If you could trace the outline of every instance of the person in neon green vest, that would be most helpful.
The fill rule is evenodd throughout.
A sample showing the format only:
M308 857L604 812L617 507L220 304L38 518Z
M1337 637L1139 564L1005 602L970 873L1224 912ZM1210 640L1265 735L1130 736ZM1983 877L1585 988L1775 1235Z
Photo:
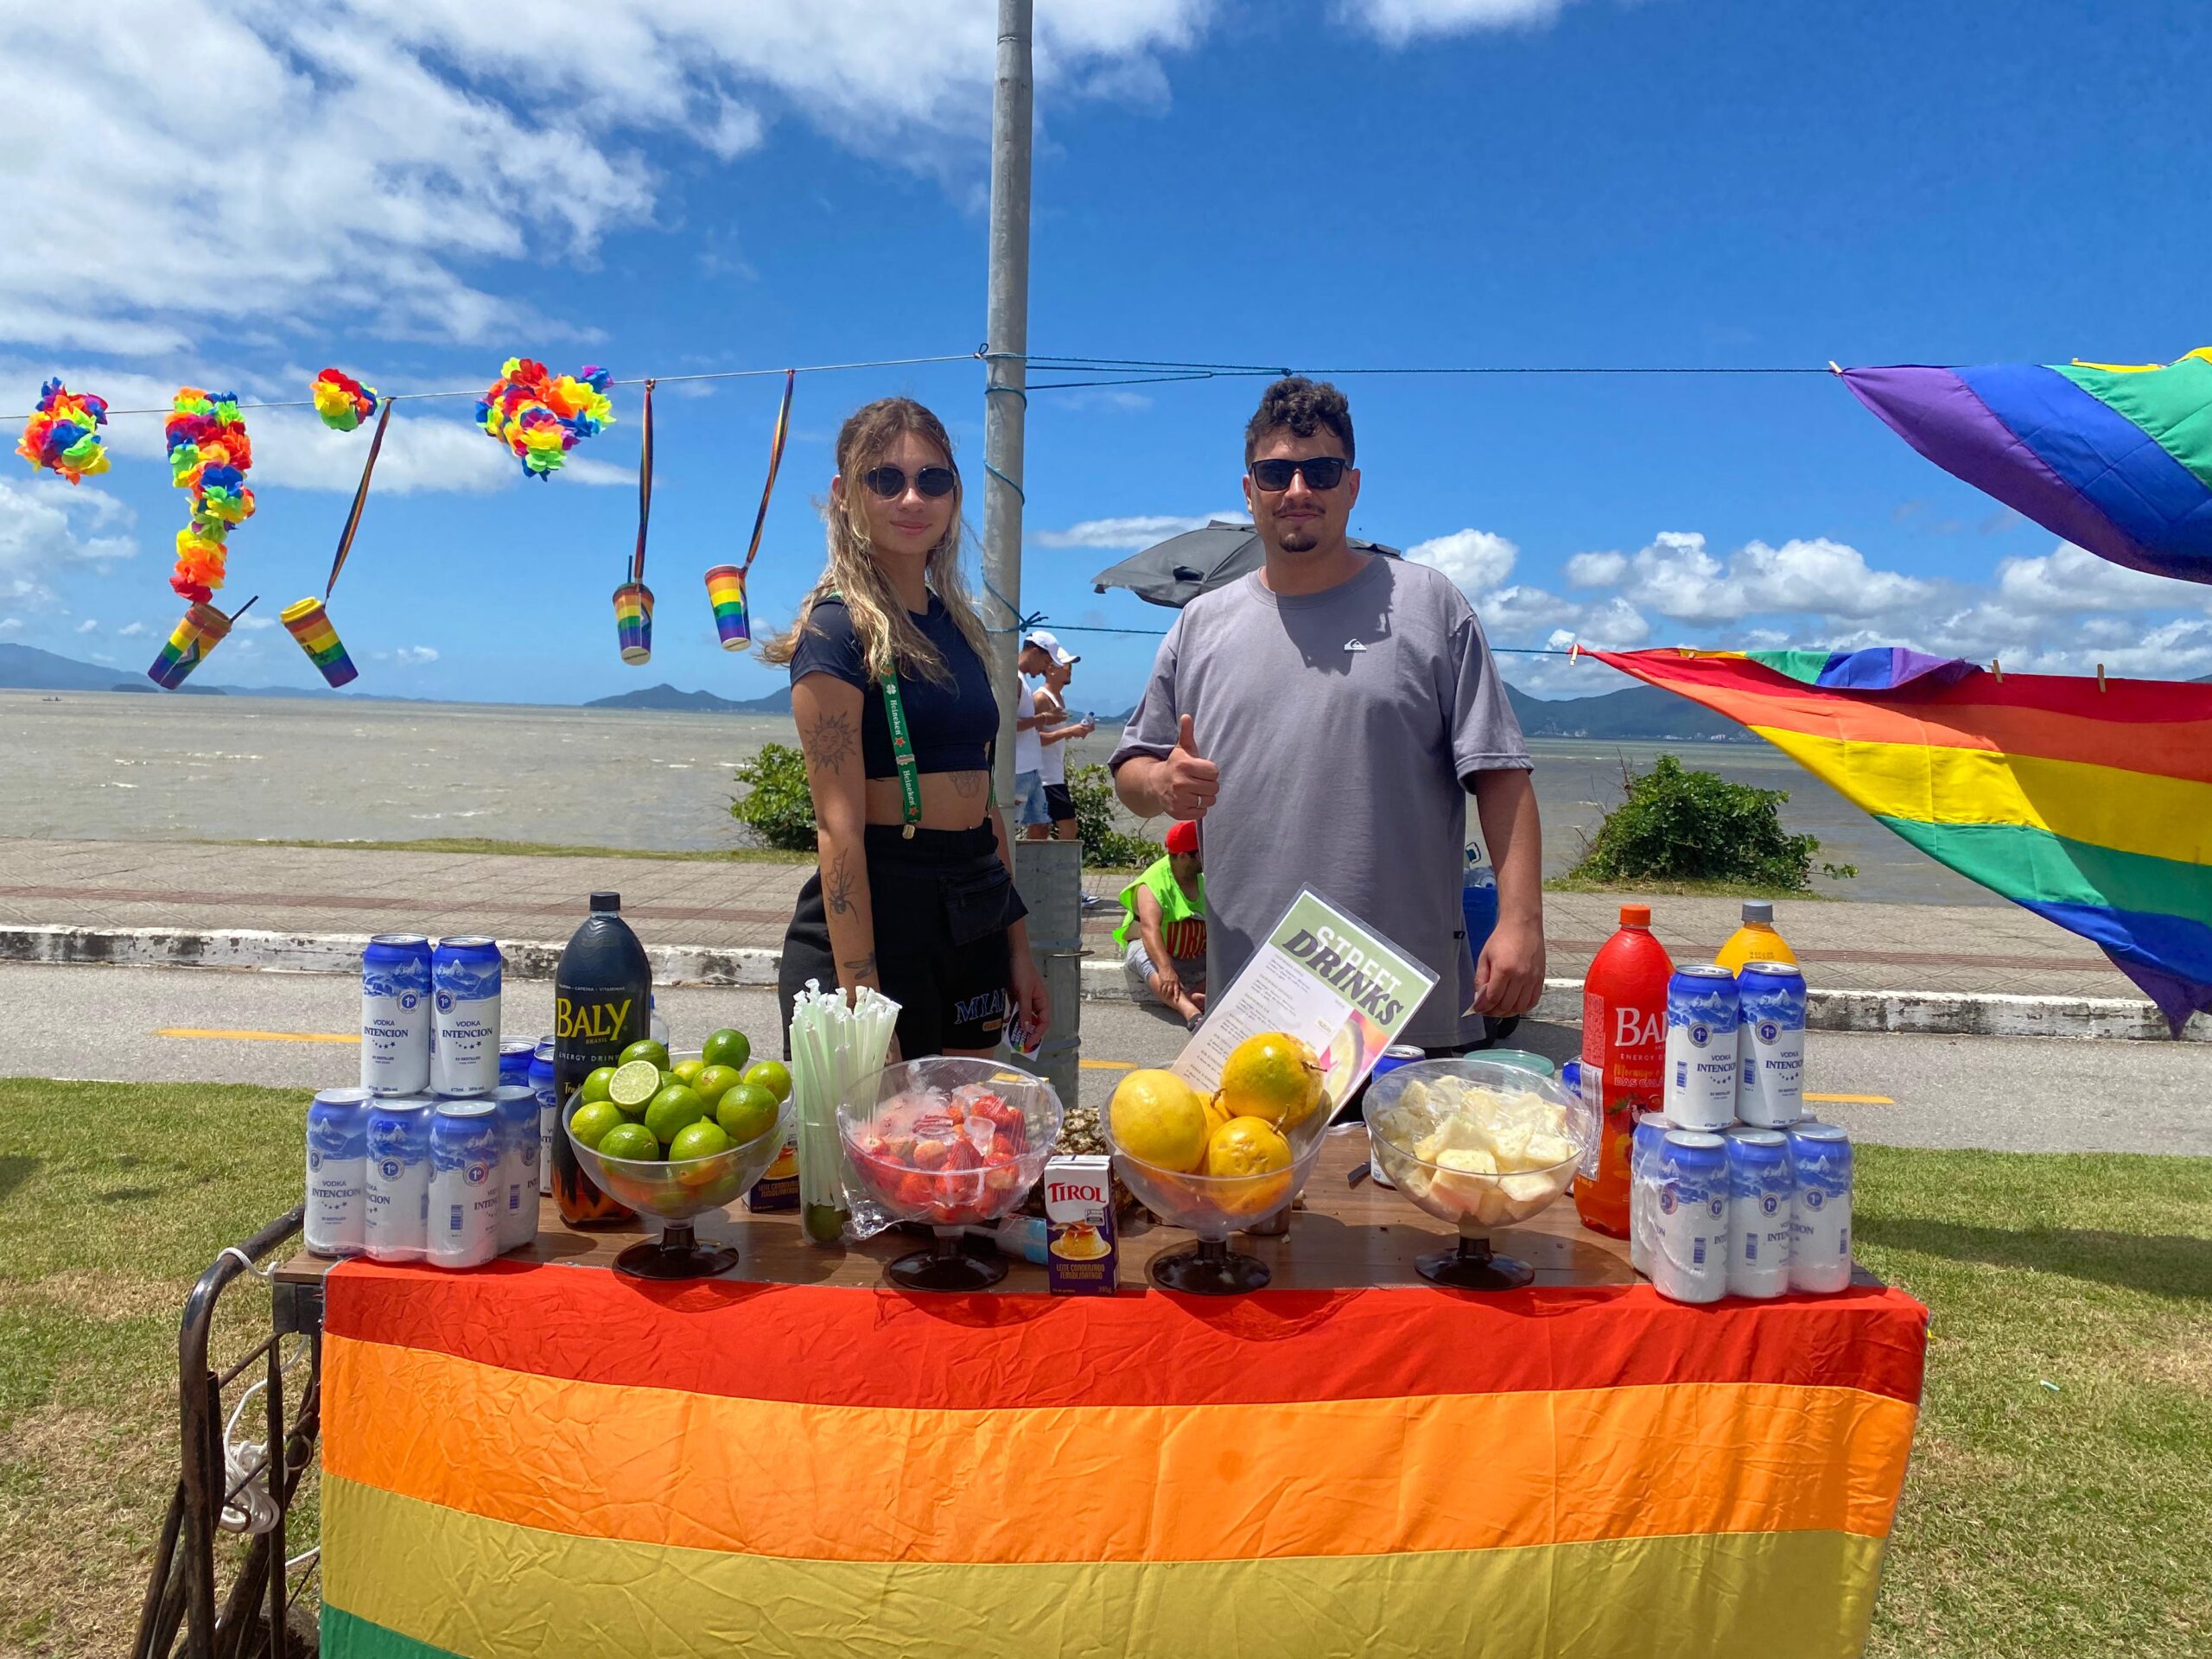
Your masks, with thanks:
M1171 826L1165 842L1166 854L1124 889L1121 896L1126 916L1113 938L1124 950L1124 969L1135 986L1173 1011L1193 1029L1203 1016L1205 1002L1207 928L1202 857L1196 823L1180 822Z

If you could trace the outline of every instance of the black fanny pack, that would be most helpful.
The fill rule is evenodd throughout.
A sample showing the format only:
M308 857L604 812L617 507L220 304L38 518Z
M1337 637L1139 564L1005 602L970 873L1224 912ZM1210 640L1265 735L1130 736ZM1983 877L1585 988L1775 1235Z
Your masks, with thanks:
M944 878L941 884L948 939L954 946L964 946L1005 930L1015 918L1014 882L1003 864L994 859L988 868Z

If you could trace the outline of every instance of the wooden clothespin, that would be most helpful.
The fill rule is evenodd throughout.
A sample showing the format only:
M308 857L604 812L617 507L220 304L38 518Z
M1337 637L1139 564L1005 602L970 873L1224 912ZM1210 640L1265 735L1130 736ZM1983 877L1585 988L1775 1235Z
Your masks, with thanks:
M1995 677L1996 683L2001 684L2003 677L2001 664L2001 661L1993 658L1992 671Z
M1830 359L1827 364L1833 373L1840 376L1845 372L1835 360Z
M2099 663L2096 667L2097 685L2101 694L2106 693L2107 689L2105 664Z
M1573 664L1579 658L1580 646L1579 639L1573 643L1570 652L1570 664Z

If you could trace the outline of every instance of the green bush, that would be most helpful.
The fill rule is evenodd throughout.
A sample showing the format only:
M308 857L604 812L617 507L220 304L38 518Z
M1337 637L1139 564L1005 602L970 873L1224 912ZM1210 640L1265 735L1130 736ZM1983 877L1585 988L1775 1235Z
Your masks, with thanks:
M1164 849L1157 843L1120 829L1116 822L1116 803L1110 771L1103 766L1092 764L1071 766L1066 778L1074 804L1085 868L1142 869L1161 856Z
M1662 754L1649 772L1638 775L1623 762L1624 802L1607 814L1567 879L1600 883L1665 881L1734 883L1794 892L1808 889L1819 840L1783 831L1777 810L1788 793L1738 784L1711 772L1685 769L1674 755ZM1857 874L1851 866L1822 865L1823 874L1839 879Z
M729 810L733 817L753 830L771 847L809 853L817 851L815 814L801 749L771 742L753 758L736 766L735 781L747 787L746 793L733 799Z

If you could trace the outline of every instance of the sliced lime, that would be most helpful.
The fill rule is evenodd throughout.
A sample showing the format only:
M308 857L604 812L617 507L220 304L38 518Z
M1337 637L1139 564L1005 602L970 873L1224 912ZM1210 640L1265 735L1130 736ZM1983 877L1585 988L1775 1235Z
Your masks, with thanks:
M662 1087L661 1072L652 1060L640 1059L625 1063L616 1069L608 1086L608 1097L620 1106L629 1108L640 1107L653 1098Z

